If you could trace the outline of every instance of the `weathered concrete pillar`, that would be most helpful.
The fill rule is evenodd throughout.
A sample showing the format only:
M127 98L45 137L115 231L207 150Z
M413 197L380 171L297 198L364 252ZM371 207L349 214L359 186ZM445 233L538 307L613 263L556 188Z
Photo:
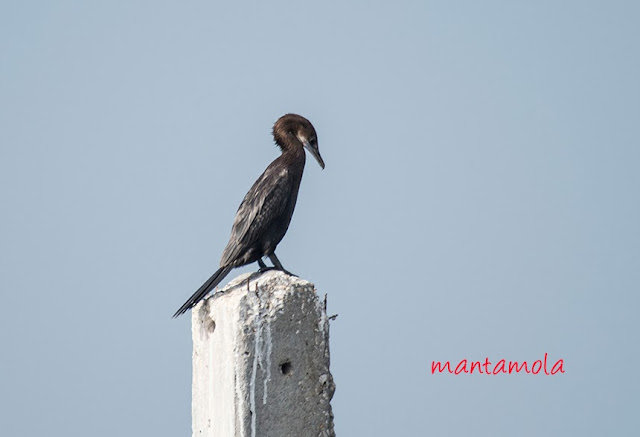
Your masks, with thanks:
M192 424L193 437L334 437L332 412L330 404L335 388L329 368L329 324L325 309L311 283L278 271L269 271L263 274L256 273L242 275L231 282L228 286L202 302L193 310L192 321L193 351Z

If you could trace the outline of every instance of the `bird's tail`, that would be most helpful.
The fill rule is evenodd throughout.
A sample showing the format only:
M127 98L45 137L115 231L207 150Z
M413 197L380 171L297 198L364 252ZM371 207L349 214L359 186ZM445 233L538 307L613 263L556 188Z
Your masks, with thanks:
M220 268L197 290L177 311L173 316L173 319L183 314L187 311L192 308L223 280L232 269L232 266L225 266Z

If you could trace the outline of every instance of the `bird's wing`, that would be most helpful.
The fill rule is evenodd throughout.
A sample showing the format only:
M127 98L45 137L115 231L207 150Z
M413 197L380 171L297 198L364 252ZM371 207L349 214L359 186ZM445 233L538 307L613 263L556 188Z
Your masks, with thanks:
M254 184L244 198L237 212L233 225L230 239L222 255L221 265L229 265L233 262L262 235L268 230L275 220L279 218L285 211L290 198L292 186L290 173L284 168L270 165Z

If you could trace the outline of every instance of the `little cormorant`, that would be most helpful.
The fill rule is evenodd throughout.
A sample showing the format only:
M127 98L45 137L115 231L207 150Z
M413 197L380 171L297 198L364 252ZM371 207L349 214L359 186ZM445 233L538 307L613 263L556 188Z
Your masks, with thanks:
M257 261L261 271L268 269L262 260L265 256L269 257L276 269L287 272L276 256L275 249L284 236L290 223L295 206L305 163L305 149L307 149L324 170L325 165L319 151L316 131L310 122L304 117L294 114L286 114L277 120L273 128L273 137L282 152L266 169L249 190L239 207L232 227L230 239L222 255L219 268L178 310L173 317L177 317L192 308L220 283L233 268L243 266Z

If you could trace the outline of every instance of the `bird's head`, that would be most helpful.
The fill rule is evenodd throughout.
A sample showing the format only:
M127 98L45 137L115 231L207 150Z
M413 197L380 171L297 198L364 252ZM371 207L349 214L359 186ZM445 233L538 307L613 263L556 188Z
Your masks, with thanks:
M296 114L286 114L278 119L275 124L273 130L273 134L275 142L283 151L289 147L295 147L301 145L316 159L320 166L324 169L325 165L318 148L317 134L312 124L305 118Z

